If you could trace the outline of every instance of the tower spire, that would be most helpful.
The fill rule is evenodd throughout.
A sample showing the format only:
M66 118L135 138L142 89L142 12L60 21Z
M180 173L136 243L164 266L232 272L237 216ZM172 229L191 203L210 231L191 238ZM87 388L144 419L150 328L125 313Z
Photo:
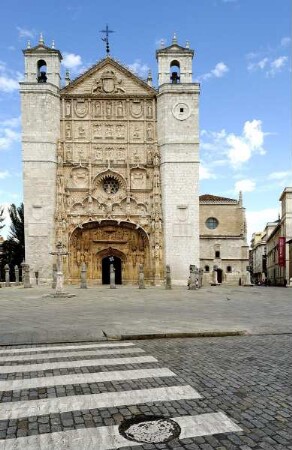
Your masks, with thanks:
M43 34L41 31L39 39L39 43L40 45L44 45L44 41Z

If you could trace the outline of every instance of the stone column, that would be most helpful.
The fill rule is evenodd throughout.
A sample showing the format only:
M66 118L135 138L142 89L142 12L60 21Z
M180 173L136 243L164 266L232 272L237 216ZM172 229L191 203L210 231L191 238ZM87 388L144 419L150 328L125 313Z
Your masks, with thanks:
M188 285L188 289L191 290L195 290L199 288L199 273L198 268L194 265L190 265L190 273Z
M213 267L212 276L212 281L211 285L216 285L220 284L218 282L217 270L217 266L215 266Z
M110 264L110 289L116 289L115 278L115 270L113 264Z
M57 273L57 264L55 263L53 264L52 279L52 289L56 289Z
M5 271L5 287L10 287L10 269L8 264L7 263L4 267Z
M139 289L145 289L144 274L143 268L143 264L139 264L139 270L138 281Z
M172 289L171 280L171 274L170 265L166 265L166 274L165 289L169 290Z
M87 289L87 268L85 263L83 262L82 261L81 267L81 271L80 288L83 289Z
M35 277L36 285L38 285L39 279L39 272L37 271L35 271Z
M30 288L32 287L30 281L30 268L28 264L24 263L22 263L22 270L23 282L24 288Z
M17 265L15 265L15 286L19 286L20 282L19 284L19 269Z

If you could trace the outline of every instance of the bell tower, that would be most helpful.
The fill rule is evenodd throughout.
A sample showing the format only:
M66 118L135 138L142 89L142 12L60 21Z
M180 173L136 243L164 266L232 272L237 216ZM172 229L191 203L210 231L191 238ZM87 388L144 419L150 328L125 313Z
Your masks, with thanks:
M199 117L199 101L200 85L192 81L192 63L194 52L187 43L185 47L179 46L175 35L171 45L157 50L159 92L157 100L157 120L158 144L160 148L161 160L161 183L164 231L164 245L165 263L170 265L174 284L186 284L189 273L189 267L192 263L199 267Z
M26 262L30 265L31 273L38 272L40 281L46 281L51 278L52 266L52 257L50 253L54 247L55 226L54 222L56 195L56 179L57 145L60 134L60 65L62 58L61 53L54 48L54 42L51 48L46 46L41 35L37 46L31 47L30 42L24 51L25 73L24 80L20 84L22 123L22 145L23 167L24 202L25 236L25 254Z

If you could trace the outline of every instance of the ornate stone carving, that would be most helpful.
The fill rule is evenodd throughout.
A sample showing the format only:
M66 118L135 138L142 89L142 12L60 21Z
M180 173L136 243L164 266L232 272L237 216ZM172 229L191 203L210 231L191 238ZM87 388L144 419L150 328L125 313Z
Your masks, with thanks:
M130 112L132 116L132 117L136 118L140 118L142 116L143 112L143 104L141 100L135 99L136 100L132 100L130 104Z
M88 113L88 101L84 99L76 99L78 100L74 100L74 111L76 116L80 118L84 118Z
M87 187L88 185L88 171L86 168L80 167L76 167L78 168L73 168L71 172L72 182L72 186L75 187L73 186L80 188Z
M123 87L122 86L122 79L118 80L116 75L113 70L108 70L103 73L99 79L96 79L94 84L92 88L92 93L104 93L108 94L119 93L124 93L125 91Z
M131 189L146 189L146 171L141 169L132 169L131 174Z
M65 117L71 117L71 100L66 100L65 103Z

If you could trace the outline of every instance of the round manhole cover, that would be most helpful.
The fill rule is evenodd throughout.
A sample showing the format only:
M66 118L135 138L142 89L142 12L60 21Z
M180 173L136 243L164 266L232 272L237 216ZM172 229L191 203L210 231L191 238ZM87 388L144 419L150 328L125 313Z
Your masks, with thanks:
M179 425L171 419L155 416L136 416L136 417L123 421L119 427L119 431L122 436L129 440L145 443L163 443L179 437L181 430Z

